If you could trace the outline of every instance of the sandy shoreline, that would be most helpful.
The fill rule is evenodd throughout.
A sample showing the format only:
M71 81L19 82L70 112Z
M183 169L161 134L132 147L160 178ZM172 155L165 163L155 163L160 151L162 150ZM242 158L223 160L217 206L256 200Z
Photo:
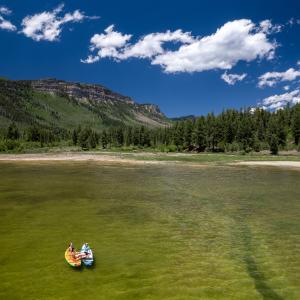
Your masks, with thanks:
M300 169L300 162L298 161L240 161L242 162L237 162L233 164L235 165L239 165L256 166L267 166L282 167L295 168Z
M131 158L122 157L122 153L121 155L116 154L116 155L92 153L40 153L38 154L6 154L0 155L0 161L7 162L54 162L58 161L65 162L80 162L91 161L99 163L108 164L114 164L147 165L176 165L196 167L202 167L206 166L205 164L190 162L185 162L173 160L171 161L167 161L155 160L150 154L149 159L145 160L141 159L135 159L140 156L138 153Z
M135 159L141 156L139 153L133 154L131 158L127 158L121 154L105 153L37 153L33 154L0 154L0 161L40 162L71 161L78 162L91 161L103 163L107 163L141 165L179 165L199 167L207 166L212 164L212 162L205 163L199 162L189 162L177 160L168 161L160 160L155 160L155 154L151 153L148 155L148 159ZM248 166L267 166L287 168L300 169L300 161L237 161L233 162L224 162L225 165L237 166L241 165Z
M160 161L148 160L140 160L128 159L117 156L102 154L68 153L58 153L52 154L44 153L42 154L8 154L0 155L0 161L46 161L94 161L105 162L114 163L112 162L119 163L146 164L157 164L161 163Z

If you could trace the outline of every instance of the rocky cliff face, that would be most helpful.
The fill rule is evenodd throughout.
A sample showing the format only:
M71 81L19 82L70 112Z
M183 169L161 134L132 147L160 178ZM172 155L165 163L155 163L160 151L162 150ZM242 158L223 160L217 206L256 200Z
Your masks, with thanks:
M156 119L162 118L166 118L164 114L159 109L158 105L152 104L138 104L128 96L124 96L118 93L116 93L101 85L95 84L86 84L74 82L69 82L52 78L47 79L35 80L24 81L27 83L36 91L62 95L62 96L66 95L75 99L80 102L94 102L92 101L100 102L104 104L113 104L117 102L120 102L128 104L134 108L135 110L145 112L152 116Z
M4 79L0 81L0 129L1 127L1 115L3 119L2 124L6 128L8 123L12 121L19 123L23 127L34 124L46 127L51 127L64 128L69 130L79 125L92 127L96 129L108 127L130 125L128 126L144 125L154 127L166 126L170 125L170 120L162 113L157 105L151 104L139 104L129 97L114 92L100 85L79 83L53 79L31 80L24 80L16 81Z
M155 114L159 115L164 116L164 115L160 110L159 106L154 104L150 104L146 103L148 104L140 104L145 110L151 114Z
M129 97L125 96L115 93L108 89L100 85L92 84L85 84L74 82L68 82L51 78L47 79L37 80L32 80L28 81L33 89L37 91L50 93L54 93L68 96L76 99L80 101L92 100L99 101L106 103L117 101L121 101L130 104L134 104L134 101Z

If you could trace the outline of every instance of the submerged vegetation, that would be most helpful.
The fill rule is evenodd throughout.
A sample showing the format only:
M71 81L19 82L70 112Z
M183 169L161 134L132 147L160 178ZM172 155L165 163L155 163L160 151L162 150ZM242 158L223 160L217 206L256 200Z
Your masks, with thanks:
M119 126L112 126L103 129L80 125L72 130L62 129L57 127L50 128L34 125L22 129L17 127L15 122L11 123L6 130L2 130L0 140L0 152L21 152L31 148L38 148L60 146L76 146L84 150L95 149L150 149L165 152L236 152L248 153L254 151L270 150L271 154L277 154L279 150L300 150L300 103L292 107L288 107L274 112L270 112L260 109L239 111L231 109L225 111L218 115L211 113L206 116L178 120L171 125L157 128L153 128L142 125L138 126L125 125Z
M299 253L300 231L299 205L300 193L299 186L300 172L291 170L262 169L221 166L195 168L182 165L116 165L74 161L57 163L45 162L33 163L1 162L0 185L0 238L2 249L0 299L76 299L83 294L85 300L104 299L146 299L150 300L173 299L249 299L253 300L272 299L299 299L300 292L299 279L300 257ZM96 258L96 265L91 269L74 270L68 267L64 260L64 252L71 239L76 246L88 241ZM189 155L197 158L202 155Z

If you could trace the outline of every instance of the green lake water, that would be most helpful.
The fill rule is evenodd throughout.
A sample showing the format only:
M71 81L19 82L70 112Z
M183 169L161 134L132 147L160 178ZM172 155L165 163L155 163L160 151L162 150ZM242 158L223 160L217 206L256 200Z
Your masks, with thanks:
M165 165L145 166L128 166L106 165L89 162L23 163L1 162L0 167L0 299L181 299L185 300L194 299L300 299L300 172L282 169L223 166L191 167ZM88 242L94 250L96 260L93 268L72 269L64 260L64 252L71 240L78 249L83 242Z

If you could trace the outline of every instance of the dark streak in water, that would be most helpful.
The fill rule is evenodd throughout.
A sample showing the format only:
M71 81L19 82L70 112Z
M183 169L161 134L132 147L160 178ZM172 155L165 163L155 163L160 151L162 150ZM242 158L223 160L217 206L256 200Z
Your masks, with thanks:
M283 298L279 295L267 284L267 280L264 275L262 271L261 271L252 254L253 254L252 236L251 231L249 227L245 222L240 220L240 227L243 245L245 249L245 252L243 257L243 261L245 262L248 274L253 280L255 285L256 290L257 290L264 300L283 300Z
M276 293L271 287L267 285L266 280L263 273L259 270L257 265L253 257L246 255L244 258L247 267L247 271L250 277L254 280L255 286L256 289L265 300L283 300L283 298Z

